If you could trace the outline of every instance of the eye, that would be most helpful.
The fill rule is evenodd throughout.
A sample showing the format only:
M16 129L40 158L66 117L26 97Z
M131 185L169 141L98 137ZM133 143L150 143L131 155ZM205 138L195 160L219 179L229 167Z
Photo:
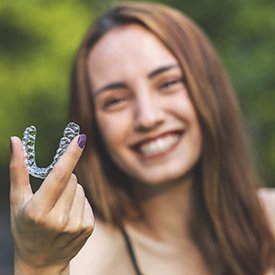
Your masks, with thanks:
M123 106L124 102L125 103L127 99L126 97L111 97L113 98L106 99L103 105L103 108L106 110L110 109L114 109L118 107Z
M171 90L172 92L175 88L176 89L182 86L183 82L183 80L181 79L170 79L168 80L167 80L161 83L159 88L161 89L159 90L169 91Z

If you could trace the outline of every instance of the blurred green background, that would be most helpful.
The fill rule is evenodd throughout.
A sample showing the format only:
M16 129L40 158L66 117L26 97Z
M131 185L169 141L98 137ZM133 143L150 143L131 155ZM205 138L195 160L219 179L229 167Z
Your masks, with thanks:
M46 166L51 161L67 120L69 80L72 61L79 44L85 32L94 19L106 9L112 3L117 3L121 1L106 1L70 0L64 1L22 0L2 1L0 3L0 100L0 181L1 185L0 198L2 202L8 201L8 188L9 136L14 135L22 136L23 130L30 125L36 125L38 129L37 157L39 166ZM275 76L275 57L274 53L275 45L275 0L179 0L177 1L161 1L184 11L203 28L215 45L228 71L238 95L244 112L248 131L252 138L253 149L259 169L261 175L268 186L275 186Z

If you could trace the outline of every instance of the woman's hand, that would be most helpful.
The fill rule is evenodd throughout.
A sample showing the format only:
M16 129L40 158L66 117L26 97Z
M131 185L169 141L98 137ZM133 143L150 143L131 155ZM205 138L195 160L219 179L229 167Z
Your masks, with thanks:
M10 166L10 181L11 225L15 248L15 274L37 274L41 275L52 274L69 274L68 268L70 260L76 255L93 231L94 221L92 210L86 198L82 188L77 182L77 178L72 172L78 161L82 153L83 141L85 142L85 134L75 138L39 188L37 192L33 193L30 185L28 172L24 162L24 156L22 144L19 138L15 137L11 137L11 144L12 152Z

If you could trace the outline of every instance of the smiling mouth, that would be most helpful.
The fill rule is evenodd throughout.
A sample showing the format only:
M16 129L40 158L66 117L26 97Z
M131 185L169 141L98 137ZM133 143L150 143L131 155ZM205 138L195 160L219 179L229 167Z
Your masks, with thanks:
M178 131L176 132L170 132L160 136L153 139L147 140L136 145L132 147L135 152L137 152L140 157L146 157L144 158L160 156L167 153L171 151L178 144L182 134L184 133Z

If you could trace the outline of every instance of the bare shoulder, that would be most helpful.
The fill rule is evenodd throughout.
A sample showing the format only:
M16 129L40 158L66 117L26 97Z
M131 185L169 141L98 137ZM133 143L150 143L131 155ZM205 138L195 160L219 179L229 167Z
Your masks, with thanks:
M70 267L71 275L81 274L84 275L88 275L93 274L97 275L114 274L127 274L128 257L126 252L125 247L124 241L119 230L115 227L111 225L105 223L99 220L96 220L95 228L94 231L80 251L70 263ZM131 265L128 266L131 268Z
M266 214L275 236L275 188L262 188L258 190L258 195L262 206Z

